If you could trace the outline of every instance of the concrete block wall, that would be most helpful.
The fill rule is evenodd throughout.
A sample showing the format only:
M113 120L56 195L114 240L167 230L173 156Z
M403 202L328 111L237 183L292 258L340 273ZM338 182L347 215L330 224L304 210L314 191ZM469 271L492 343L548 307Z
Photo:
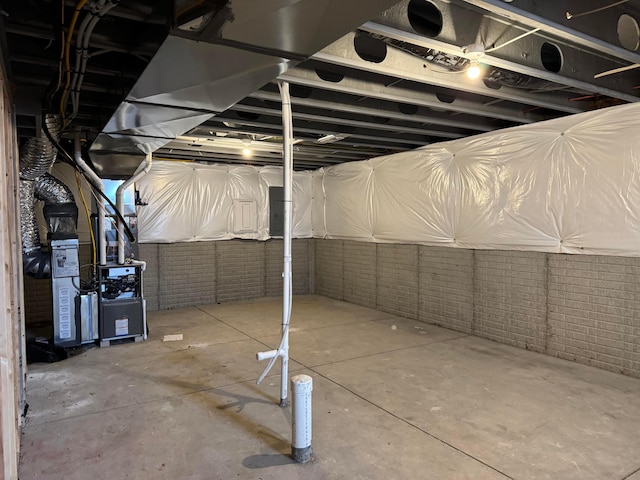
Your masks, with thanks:
M640 377L640 258L549 255L549 272L548 321L549 329L548 352L559 357Z
M215 242L199 242L164 244L139 244L139 257L148 263L144 278L144 292L148 311L185 307L193 305L230 302L266 296L280 295L282 291L282 264L283 240L271 240L264 242L249 240L230 240ZM51 292L50 281L25 278L25 311L28 323L41 322L51 322ZM294 239L292 244L293 294L309 294L311 239ZM81 264L90 263L90 249L88 245L80 248Z
M640 258L550 254L534 252L488 250L468 250L451 248L315 239L314 243L315 267L315 293L438 325L526 349L633 376L640 376Z
M442 247L419 247L419 284L428 288L419 288L419 320L466 333L472 333L473 327L473 282L474 258L473 251Z
M474 252L473 299L474 313L472 327L472 332L476 335L503 343L544 353L546 346L547 324L547 314L546 310L547 294L546 284L548 276L546 254L537 252L505 251L488 251L478 250Z
M282 265L283 241L274 239L264 242L249 240L238 240L165 244L140 244L140 258L148 263L145 275L145 294L148 311L184 307L193 305L231 302L267 296L276 296L282 293ZM293 293L298 294L309 293L309 260L311 239L294 239L292 245Z

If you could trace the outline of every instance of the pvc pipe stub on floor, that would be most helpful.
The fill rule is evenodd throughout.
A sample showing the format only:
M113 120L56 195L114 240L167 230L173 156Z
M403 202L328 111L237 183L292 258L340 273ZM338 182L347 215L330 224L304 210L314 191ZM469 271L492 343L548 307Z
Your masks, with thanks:
M292 456L293 460L299 463L306 463L312 459L312 449L311 445L312 433L312 398L313 382L311 377L307 375L302 374L291 377L292 405Z

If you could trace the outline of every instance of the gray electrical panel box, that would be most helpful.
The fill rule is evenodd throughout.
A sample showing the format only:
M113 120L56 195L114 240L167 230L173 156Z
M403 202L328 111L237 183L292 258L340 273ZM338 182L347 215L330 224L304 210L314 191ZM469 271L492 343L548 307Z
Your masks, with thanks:
M282 237L284 234L284 191L283 187L269 187L269 235L272 237Z

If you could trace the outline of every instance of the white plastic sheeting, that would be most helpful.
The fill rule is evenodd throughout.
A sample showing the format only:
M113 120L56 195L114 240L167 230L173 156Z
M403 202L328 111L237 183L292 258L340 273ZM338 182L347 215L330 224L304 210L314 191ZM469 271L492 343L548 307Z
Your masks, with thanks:
M513 249L565 253L640 256L640 104L630 104L432 145L412 151L362 162L343 164L314 172L312 218L314 236L381 242L397 242L484 249Z
M136 184L140 197L147 205L138 207L139 242L144 243L164 243L221 240L236 238L263 240L269 239L269 218L268 187L273 186L282 186L282 167L274 167L228 166L166 161L155 161L150 172ZM311 220L312 172L295 172L293 176L293 237L307 238L312 236ZM249 233L234 233L234 200L256 201L258 214L257 231Z

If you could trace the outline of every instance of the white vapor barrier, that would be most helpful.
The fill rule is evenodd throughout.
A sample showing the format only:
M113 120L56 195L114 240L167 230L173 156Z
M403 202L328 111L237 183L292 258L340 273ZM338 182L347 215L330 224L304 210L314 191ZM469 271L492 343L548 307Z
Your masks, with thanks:
M151 171L135 184L140 196L147 205L137 207L139 238L140 243L165 243L220 240L235 238L265 240L269 238L269 215L268 190L270 186L282 186L282 167L229 166L167 161L154 161ZM293 176L293 237L298 238L312 237L311 212L312 172L295 172ZM236 233L234 201L256 202L256 231Z
M315 237L352 239L377 242L398 242L482 249L513 249L562 253L640 256L640 103L605 109L432 145L408 152L321 169L313 174L312 224Z

